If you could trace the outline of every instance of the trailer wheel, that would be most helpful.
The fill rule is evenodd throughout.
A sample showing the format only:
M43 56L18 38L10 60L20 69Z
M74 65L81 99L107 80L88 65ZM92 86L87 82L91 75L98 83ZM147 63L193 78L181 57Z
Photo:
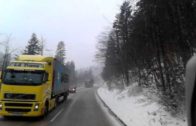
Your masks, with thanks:
M67 101L68 93L65 93L64 96L64 101Z

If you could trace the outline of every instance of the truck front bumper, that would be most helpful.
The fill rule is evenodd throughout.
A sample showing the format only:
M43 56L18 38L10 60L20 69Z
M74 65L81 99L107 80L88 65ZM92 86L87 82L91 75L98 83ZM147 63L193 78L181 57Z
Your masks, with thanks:
M0 101L0 115L3 116L18 116L33 117L37 117L43 115L44 111L43 113L43 104L40 102L23 102L7 101Z

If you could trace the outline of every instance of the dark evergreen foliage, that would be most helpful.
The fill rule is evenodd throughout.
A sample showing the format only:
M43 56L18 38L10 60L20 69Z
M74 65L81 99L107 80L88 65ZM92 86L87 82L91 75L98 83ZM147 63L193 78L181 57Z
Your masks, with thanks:
M106 50L103 56L105 60L105 64L102 75L105 81L110 81L115 78L123 78L127 86L131 83L128 82L134 78L138 81L140 86L147 87L156 87L160 92L161 99L167 101L169 98L171 102L164 102L169 106L176 109L183 103L184 97L184 71L187 60L195 53L196 49L195 39L196 33L196 4L195 0L140 0L137 4L137 9L133 11L128 1L125 1L121 6L120 11L117 15L113 25L113 27L107 37L104 38L107 43L105 46Z
M24 54L29 55L34 55L41 54L41 46L39 41L35 33L33 33L31 38L28 42L28 46L27 44L25 51L24 49Z
M65 45L63 41L60 41L57 46L57 48L55 58L63 64L64 64L65 60L65 54L66 56L65 52L66 50L65 49Z

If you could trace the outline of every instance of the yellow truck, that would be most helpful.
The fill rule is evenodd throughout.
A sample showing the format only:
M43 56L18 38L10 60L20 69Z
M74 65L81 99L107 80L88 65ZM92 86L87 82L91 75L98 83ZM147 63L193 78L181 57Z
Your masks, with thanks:
M20 116L37 117L47 115L49 111L56 107L57 104L67 99L67 97L69 94L69 85L68 78L69 72L67 68L53 57L48 57L37 55L20 55L16 61L10 63L6 70L2 72L1 80L2 80L1 84L0 95L0 115L8 117L11 116Z

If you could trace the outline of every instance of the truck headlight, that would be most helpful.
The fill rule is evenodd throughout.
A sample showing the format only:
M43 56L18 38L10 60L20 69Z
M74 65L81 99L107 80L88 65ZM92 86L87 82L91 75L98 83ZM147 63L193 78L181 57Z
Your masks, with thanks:
M2 102L1 104L0 102L0 110L2 110L3 106Z
M39 103L36 103L34 107L34 111L38 111L39 109Z

